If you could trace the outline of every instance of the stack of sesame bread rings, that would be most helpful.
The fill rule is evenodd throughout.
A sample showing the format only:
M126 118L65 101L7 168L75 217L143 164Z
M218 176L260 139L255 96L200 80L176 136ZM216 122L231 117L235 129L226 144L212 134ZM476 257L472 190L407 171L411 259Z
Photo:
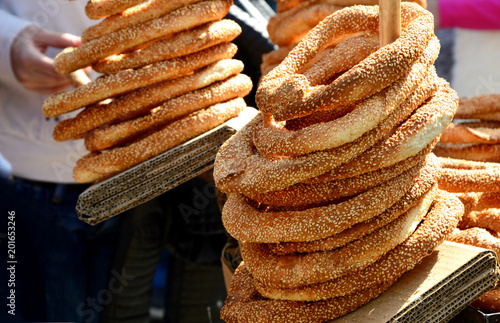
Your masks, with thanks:
M214 174L217 187L228 195L222 214L225 228L240 244L243 261L235 272L221 317L228 322L324 322L349 313L382 293L435 249L454 230L464 211L462 202L454 195L438 188L441 167L438 158L432 152L442 131L450 124L458 105L458 98L447 82L436 75L434 64L439 52L439 43L435 35L432 15L420 5L404 1L401 6L401 35L397 40L383 47L378 46L379 6L351 6L335 11L307 33L280 63L263 76L257 90L256 100L259 111L258 115L223 145L216 158Z
M103 20L83 32L81 46L77 48L67 48L55 58L55 68L60 74L68 75L89 66L102 75L97 79L68 91L51 95L43 104L43 112L48 117L56 117L79 109L79 115L59 122L52 135L56 141L83 139L89 153L78 160L74 170L74 177L77 182L87 183L103 180L147 160L211 129L238 115L247 106L242 98L250 92L252 85L250 78L242 74L243 62L233 59L237 49L232 42L241 32L240 26L233 21L224 19L234 1L230 0L153 0L149 1L133 0L122 1L102 0L90 0L85 9L89 18Z

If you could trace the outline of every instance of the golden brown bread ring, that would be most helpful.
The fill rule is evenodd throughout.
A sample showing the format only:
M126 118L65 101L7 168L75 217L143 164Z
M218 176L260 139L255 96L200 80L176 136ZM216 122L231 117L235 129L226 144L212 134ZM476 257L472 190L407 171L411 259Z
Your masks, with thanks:
M225 322L232 323L262 322L271 323L296 322L309 323L325 322L348 313L363 305L379 295L388 288L394 282L390 282L365 289L351 295L315 302L299 302L280 300L274 300L265 298L260 295L255 287L253 279L243 262L236 270L229 287L228 295L225 304L221 310L221 317Z
M475 161L490 162L500 162L500 144L464 144L442 143L438 143L435 148L434 151L437 156L443 157L447 157L457 159L463 159Z
M457 118L466 119L473 119L470 117L480 114L487 114L491 113L500 112L500 94L484 94L473 97L468 98L464 97L460 98L460 102L457 111Z
M70 91L57 93L50 96L46 99L42 107L44 114L49 117L53 117L76 110L85 106L143 87L163 81L190 74L195 70L213 63L222 59L232 58L235 54L237 50L236 44L228 43L223 43L192 54L177 58L156 63L144 68L136 70L128 70L113 74L103 76L84 86L81 86Z
M168 100L156 107L149 113L140 117L108 126L101 127L92 131L85 136L85 148L90 151L103 150L119 146L164 126L169 123L174 121L179 118L188 114L215 104L231 100L238 97L245 97L250 91L252 87L252 82L250 78L243 74L239 74L228 78L228 79L216 82L204 88L189 92Z
M486 209L491 208L497 208L500 204L500 192L463 192L459 193L454 193L461 201L464 205L465 210L465 214L474 211Z
M496 253L497 257L500 258L500 240L492 235L487 229L481 228L476 227L463 230L455 229L452 233L447 239L449 241L455 242L487 249L492 250Z
M500 205L498 205L498 208L488 208L471 212L465 213L459 225L459 229L463 230L471 228L476 227L487 229L495 232L500 234Z
M293 48L295 46L288 46L284 47L281 47L271 51L262 55L262 62L260 66L261 74L263 75L267 74L270 70L279 64L288 54Z
M475 119L487 121L491 121L500 122L500 112L493 112L489 113L482 113L467 115L468 118L471 119ZM458 115L455 117L459 118L460 117L465 118L466 116L462 115Z
M72 71L86 67L108 56L126 51L153 40L168 36L178 32L184 30L198 26L208 22L222 19L227 13L232 4L232 0L207 0L202 2L182 7L175 10L162 17L137 25L133 25L110 33L100 38L84 43L80 47L74 48L67 48L57 55L54 60L54 66L57 72L64 74L68 74Z
M145 0L122 0L118 1L108 0L89 0L86 5L85 10L87 16L92 19L100 19L111 15L116 14L136 5L144 1Z
M271 251L277 254L305 253L314 252L325 250L332 250L336 248L341 247L366 235L376 230L392 221L418 203L426 203L430 200L433 201L437 193L436 178L427 178L419 179L406 195L381 214L367 221L356 224L349 228L341 232L326 238L318 240L303 242L284 242L268 244Z
M259 114L234 136L223 145L219 151L216 160L214 170L214 177L217 185L223 192L241 192L247 194L263 193L282 189L292 185L321 175L361 154L391 132L412 113L415 109L435 88L432 78L425 81L410 97L407 102L394 112L375 129L363 135L357 140L351 143L330 151L321 151L302 156L292 158L271 160L257 153L253 145L253 135L257 126L262 122L263 114ZM401 133L403 139L408 134Z
M479 170L483 170L500 167L500 164L487 162L473 161L468 160L451 158L447 157L438 157L437 158L440 163L441 167L446 168L454 169Z
M220 125L229 119L237 116L246 106L245 100L238 98L227 102L214 105L209 108L195 112L183 118L176 121L140 140L123 147L117 148L101 153L91 153L77 161L73 174L75 180L80 183L88 183L103 180L123 171L160 154L186 141Z
M248 269L254 278L263 284L272 288L291 288L319 283L327 281L362 270L379 259L385 254L408 238L414 232L429 210L431 203L427 203L411 209L394 220L362 238L337 249L310 253L278 255L271 252L268 245L248 242L240 242L242 256Z
M91 66L99 73L116 73L122 70L142 67L156 62L165 60L190 54L224 42L229 42L235 39L241 32L241 27L234 21L225 19L220 21L209 23L199 27L180 32L167 39L157 41L143 49L135 51L109 56Z
M242 72L244 66L241 61L232 59L224 59L196 71L192 74L159 83L127 93L114 99L110 103L93 105L84 109L74 118L63 120L57 124L52 135L56 141L61 141L79 139L84 137L86 133L101 126L126 121L148 112L152 107L172 98L204 87L218 81L223 80L232 75Z
M433 38L421 58L406 72L404 76L383 90L358 103L352 111L341 117L327 122L314 124L296 131L291 131L285 128L283 122L277 123L273 118L272 114L267 114L254 136L254 142L258 150L264 155L293 156L301 155L316 151L334 148L353 141L374 128L405 102L421 83L435 79L433 68L427 68L433 63L439 52L438 38ZM428 73L422 72L428 70Z
M279 47L288 46L298 43L304 36L310 30L326 17L338 10L342 9L344 7L326 3L317 3L320 1L314 1L313 3L307 2L301 4L288 11L277 14L270 18L267 27L268 34L271 41Z
M293 8L309 0L276 0L277 4L276 5L276 10L277 14L278 14Z
M487 292L482 295L470 305L474 308L479 309L488 313L496 313L500 312L500 287Z
M325 81L327 77L331 77L350 68L355 65L378 48L378 42L373 35L365 32L353 34L337 40L325 49L319 52L317 56L312 59L301 68L307 73L307 78L317 83ZM268 53L262 55L261 74L266 75L272 69L281 63L282 61L294 47L296 45L281 47ZM322 77L315 78L314 72ZM339 58L344 55L344 59Z
M389 167L383 168L354 177L337 180L328 180L328 178L312 179L308 181L313 183L299 183L278 191L245 195L252 200L261 204L277 206L299 206L324 203L325 202L347 197L354 196L381 184L394 177L399 175L410 168L422 163L427 152L423 152L409 158Z
M376 0L321 0L317 1L311 0L276 0L277 4L277 8L276 9L278 13L291 9L304 2L323 3L328 3L335 4L341 6L366 5L378 5L379 2ZM427 8L427 4L426 0L415 0L414 2L420 5L424 8ZM402 0L405 1L407 0Z
M382 167L387 167L407 158L415 154L430 144L434 146L437 142L440 134L451 122L458 103L458 97L455 91L450 88L448 84L441 79L438 91L434 93L425 104L415 111L411 117L392 135L382 143L379 143L363 154L344 164L332 170L338 178L344 176L349 177L364 173Z
M428 47L428 42L433 37L433 28L432 15L421 7L410 3L403 3L401 7L402 21L405 26L400 37L394 42L381 48L372 54L328 85L311 87L304 75L298 73L304 65L339 37L359 32L378 30L378 7L374 6L349 7L336 12L325 19L316 27L294 48L283 62L263 77L256 94L257 107L264 112L272 113L277 122L309 114L317 110L331 108L362 99L384 88L402 76L405 72L421 55L424 49Z
M112 15L110 15L97 24L90 27L83 31L81 38L83 43L87 42L94 39L99 38L111 32L133 25L139 24L157 18L166 14L171 11L183 6L191 4L202 0L149 0L138 5Z
M442 243L445 239L456 227L463 212L463 204L451 194L441 191L438 195L433 206L425 219L413 234L405 241L387 253L380 259L363 270L346 275L333 280L318 284L289 289L271 289L262 284L256 285L264 297L287 299L306 299L315 300L348 295L381 283L398 278L403 274L410 270Z
M500 143L500 122L492 122L478 121L480 122L451 123L443 132L440 138L440 143L453 143L457 144L464 143L469 143L496 144Z
M313 207L302 211L288 211L270 212L253 207L249 199L240 194L234 193L229 195L222 212L223 223L228 233L239 241L262 242L266 243L275 242L298 241L308 241L321 239L343 231L353 225L370 219L378 215L395 203L409 191L418 177L432 177L439 172L439 168L431 158L422 169L415 167L381 185L340 203L317 207Z
M475 169L471 170L463 169L455 169L443 168L441 173L442 173L438 183L440 188L449 192L459 193L464 192L500 192L500 167L491 167L483 170Z

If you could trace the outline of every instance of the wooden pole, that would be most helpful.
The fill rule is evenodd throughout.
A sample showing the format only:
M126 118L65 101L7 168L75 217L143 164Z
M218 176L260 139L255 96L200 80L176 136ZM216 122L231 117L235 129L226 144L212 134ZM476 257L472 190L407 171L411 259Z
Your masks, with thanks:
M382 47L391 43L397 39L400 35L401 31L401 0L379 0L379 27L380 31L379 36L380 46Z

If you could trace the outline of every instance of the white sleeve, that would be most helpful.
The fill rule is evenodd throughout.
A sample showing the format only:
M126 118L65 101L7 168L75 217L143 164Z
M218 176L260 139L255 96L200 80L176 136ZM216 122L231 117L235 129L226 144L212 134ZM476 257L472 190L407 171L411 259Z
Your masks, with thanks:
M11 64L11 47L15 38L22 29L31 24L31 22L16 16L0 8L0 83L9 83L17 81L13 72Z

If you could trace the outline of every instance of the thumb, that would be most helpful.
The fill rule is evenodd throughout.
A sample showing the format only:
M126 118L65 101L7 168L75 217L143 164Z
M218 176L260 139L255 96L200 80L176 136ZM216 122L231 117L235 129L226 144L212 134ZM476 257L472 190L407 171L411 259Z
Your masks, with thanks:
M59 33L49 30L41 29L36 38L35 39L36 43L42 47L51 47L60 48L73 47L77 47L81 45L81 38L77 36L67 33Z

